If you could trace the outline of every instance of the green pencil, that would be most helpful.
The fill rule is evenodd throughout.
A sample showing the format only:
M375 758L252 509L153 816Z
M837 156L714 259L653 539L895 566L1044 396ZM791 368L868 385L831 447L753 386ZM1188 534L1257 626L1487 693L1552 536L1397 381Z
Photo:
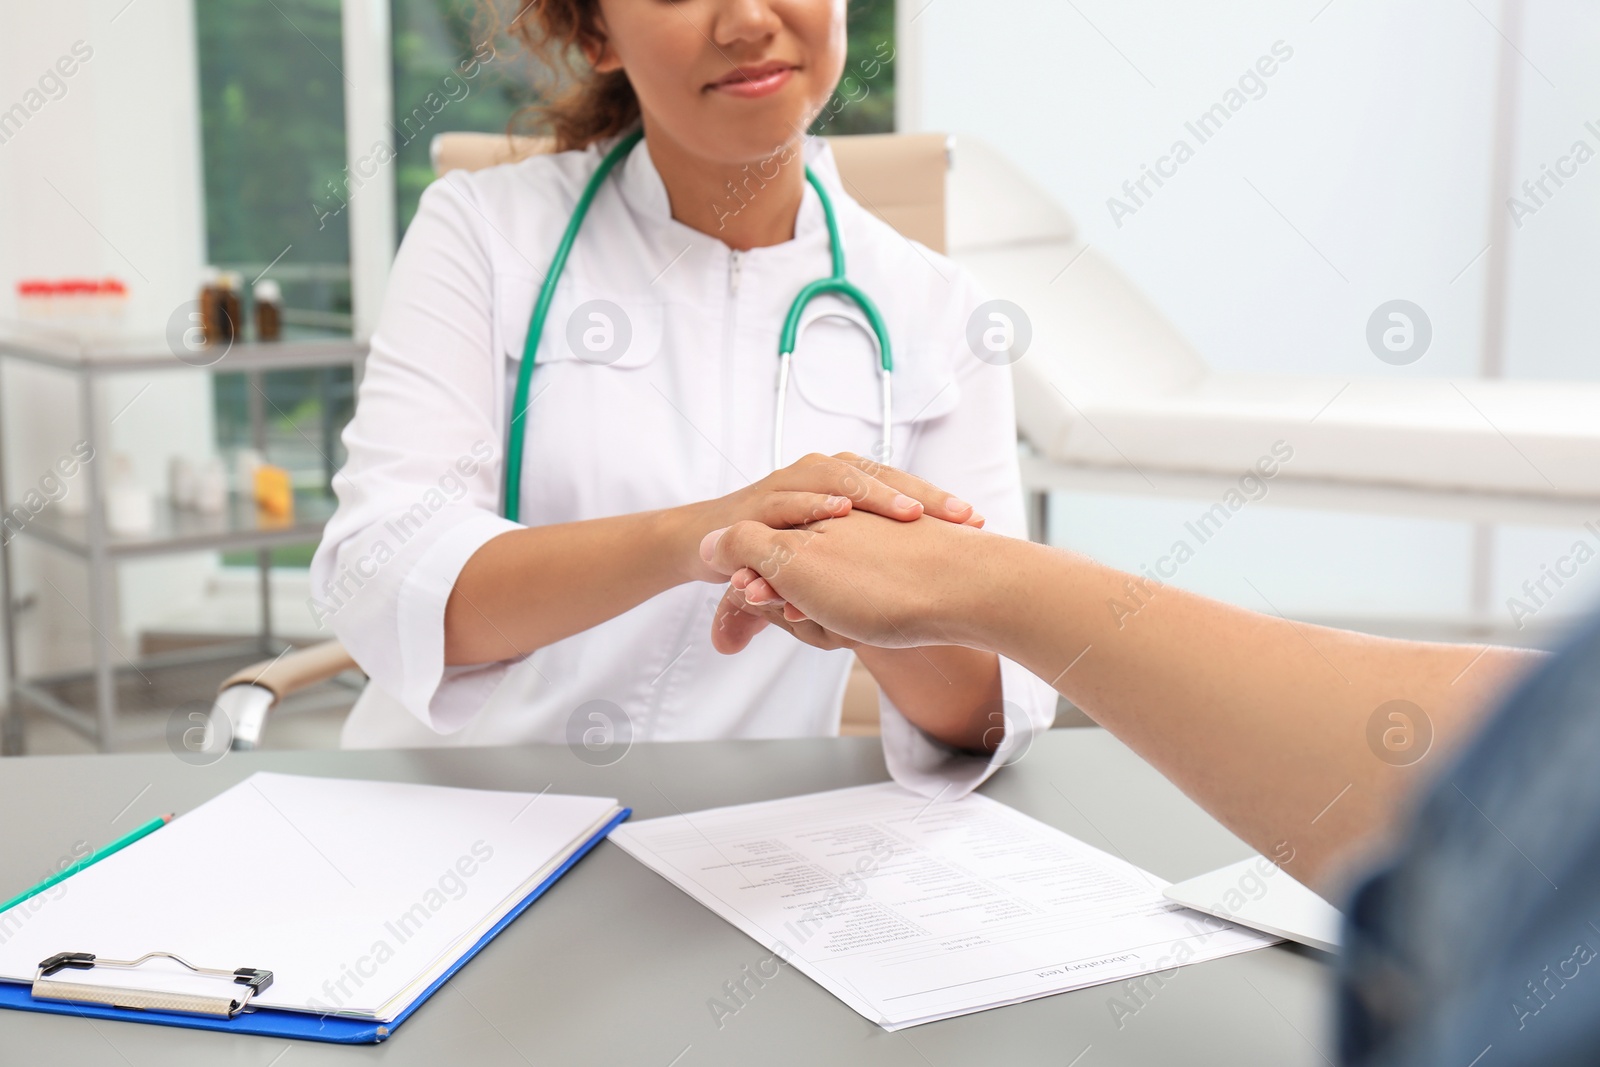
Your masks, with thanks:
M92 852L34 886L0 905L0 914L49 889L74 874L130 845L170 822L174 816L169 814L151 820L101 849Z

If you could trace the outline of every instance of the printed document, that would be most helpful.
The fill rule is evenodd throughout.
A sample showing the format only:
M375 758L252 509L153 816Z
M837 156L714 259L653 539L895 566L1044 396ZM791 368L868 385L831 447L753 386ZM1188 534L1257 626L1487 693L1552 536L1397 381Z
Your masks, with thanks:
M1162 896L1167 882L981 794L941 804L888 783L630 823L612 832L611 840L883 1028L893 1030L1102 983L1124 980L1271 945L1278 940L1181 907Z

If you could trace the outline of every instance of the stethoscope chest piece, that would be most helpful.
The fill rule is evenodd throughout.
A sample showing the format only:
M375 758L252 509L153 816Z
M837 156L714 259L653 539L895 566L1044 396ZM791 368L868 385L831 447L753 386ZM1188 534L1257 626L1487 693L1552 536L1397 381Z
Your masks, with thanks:
M872 458L887 463L892 452L892 370L884 365L883 352L886 341L869 323L865 324L857 317L834 309L812 315L804 321L797 332L797 337L803 337L810 326L823 318L846 322L865 332L874 345L874 360L880 395L880 435L872 450ZM773 470L783 466L787 398L791 382L794 350L780 350L774 423L772 462Z

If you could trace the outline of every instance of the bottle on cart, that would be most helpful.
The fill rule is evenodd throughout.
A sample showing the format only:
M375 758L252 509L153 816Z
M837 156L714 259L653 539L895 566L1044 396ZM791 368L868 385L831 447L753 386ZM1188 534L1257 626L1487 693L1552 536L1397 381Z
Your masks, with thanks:
M220 270L215 267L208 267L205 273L200 297L201 311L201 323L207 345L223 344L227 345L241 337L243 321L240 294L242 279L238 272Z
M254 316L256 328L256 340L267 342L280 340L282 327L282 300L281 289L277 281L272 279L264 279L255 283L252 293L254 304Z
M221 343L227 344L241 338L243 322L241 296L242 276L235 271L221 271L219 275L219 327L222 333L216 340Z
M220 514L226 510L229 500L229 490L226 470L223 462L220 458L212 457L198 471L196 481L194 503L195 510L203 514L213 515Z
M204 272L199 297L200 313L201 319L200 324L205 343L214 344L221 335L222 328L219 321L221 311L220 294L220 269L210 265Z
M135 536L150 533L154 523L154 500L135 473L131 459L127 454L119 453L113 456L111 474L105 491L106 526L114 535Z

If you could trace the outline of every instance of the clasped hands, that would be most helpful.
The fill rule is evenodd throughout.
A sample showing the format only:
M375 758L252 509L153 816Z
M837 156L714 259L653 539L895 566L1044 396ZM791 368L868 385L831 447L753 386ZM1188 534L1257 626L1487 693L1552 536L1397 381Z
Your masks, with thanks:
M861 643L888 648L962 643L960 600L971 582L954 580L967 569L964 560L980 561L987 535L980 533L984 520L970 505L922 479L850 453L831 456L811 455L716 504L755 494L766 502L756 507L758 518L741 518L702 537L699 554L708 572L696 575L703 580L730 582L713 618L713 646L726 655L741 651L761 629L775 624L807 644L826 649L852 648ZM731 510L749 514L750 499Z

